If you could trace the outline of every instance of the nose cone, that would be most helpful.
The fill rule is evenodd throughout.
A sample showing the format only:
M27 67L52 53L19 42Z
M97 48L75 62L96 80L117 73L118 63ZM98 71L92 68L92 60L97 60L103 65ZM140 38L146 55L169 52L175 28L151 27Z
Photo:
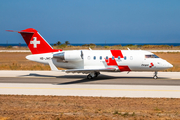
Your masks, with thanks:
M166 69L174 67L173 66L173 65L166 61L164 64L164 66Z
M168 68L172 68L174 66L168 62L167 61L167 66Z
M157 64L156 69L161 70L165 70L173 67L174 66L165 60L161 59Z

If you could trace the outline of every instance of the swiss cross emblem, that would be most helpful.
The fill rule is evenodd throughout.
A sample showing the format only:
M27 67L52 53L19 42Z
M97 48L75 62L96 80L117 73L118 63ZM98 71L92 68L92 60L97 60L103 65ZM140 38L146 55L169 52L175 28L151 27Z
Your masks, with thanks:
M37 44L40 44L40 41L37 41L37 37L33 37L33 41L30 41L30 44L33 44L33 47L36 48L37 48Z

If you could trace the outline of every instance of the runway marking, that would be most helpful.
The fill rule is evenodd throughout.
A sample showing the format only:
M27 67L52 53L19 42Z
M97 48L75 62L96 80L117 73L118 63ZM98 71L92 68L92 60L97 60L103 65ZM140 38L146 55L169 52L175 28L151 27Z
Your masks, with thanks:
M42 89L57 90L92 90L107 91L156 91L165 92L163 91L170 92L180 92L180 90L159 90L145 89L104 89L90 88L43 88L29 87L0 87L0 89Z

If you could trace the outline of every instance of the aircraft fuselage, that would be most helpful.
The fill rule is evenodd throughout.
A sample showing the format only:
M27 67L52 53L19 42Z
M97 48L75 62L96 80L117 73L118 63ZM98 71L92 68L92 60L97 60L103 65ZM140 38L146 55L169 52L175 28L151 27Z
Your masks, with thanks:
M165 60L162 59L150 52L141 50L74 50L70 51L63 51L51 53L28 55L26 58L30 60L45 64L48 64L48 59L52 59L55 66L63 68L74 69L88 69L103 68L107 68L111 67L112 68L116 68L116 71L157 71L167 69L172 67L172 65Z

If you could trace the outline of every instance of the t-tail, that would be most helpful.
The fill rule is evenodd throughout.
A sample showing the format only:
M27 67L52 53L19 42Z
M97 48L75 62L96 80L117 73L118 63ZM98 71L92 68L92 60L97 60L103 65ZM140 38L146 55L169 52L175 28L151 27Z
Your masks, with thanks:
M7 31L12 32L17 32L21 34L27 45L32 53L33 54L37 54L48 53L61 51L63 50L57 50L52 48L52 47L38 32L38 31L32 28L29 28L24 30L18 31L7 30Z

